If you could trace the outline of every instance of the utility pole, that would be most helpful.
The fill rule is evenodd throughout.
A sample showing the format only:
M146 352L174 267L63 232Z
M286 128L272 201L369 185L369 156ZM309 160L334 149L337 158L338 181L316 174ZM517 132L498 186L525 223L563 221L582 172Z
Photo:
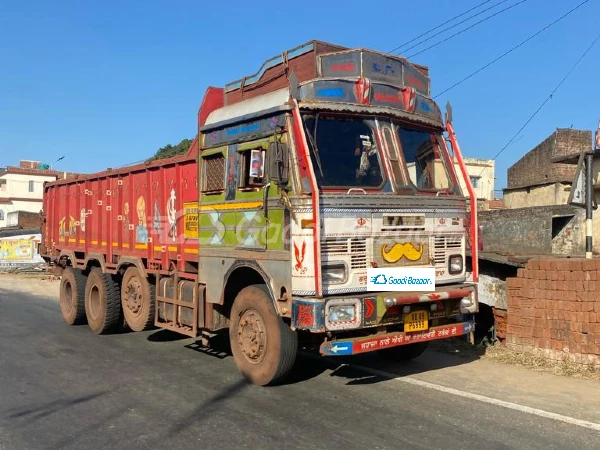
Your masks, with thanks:
M586 259L592 259L593 239L593 223L592 219L593 215L593 189L592 185L593 181L593 165L594 155L600 148L600 121L599 121L595 136L594 149L586 154Z

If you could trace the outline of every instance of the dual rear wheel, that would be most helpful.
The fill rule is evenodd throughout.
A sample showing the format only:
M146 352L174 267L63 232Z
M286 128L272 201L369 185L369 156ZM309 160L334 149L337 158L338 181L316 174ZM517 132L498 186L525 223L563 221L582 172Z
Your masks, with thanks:
M64 320L70 325L82 324L87 322L91 330L96 334L105 334L118 331L125 325L134 331L141 331L149 329L153 326L155 306L154 295L154 287L149 284L147 278L135 267L130 267L126 270L120 283L117 277L103 272L99 267L93 267L87 276L81 270L68 266L63 272L60 289L60 307Z

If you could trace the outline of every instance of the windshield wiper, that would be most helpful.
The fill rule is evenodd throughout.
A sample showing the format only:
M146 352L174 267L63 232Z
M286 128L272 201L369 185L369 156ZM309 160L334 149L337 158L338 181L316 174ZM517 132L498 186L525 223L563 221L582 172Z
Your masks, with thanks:
M316 144L316 136L317 126L319 118L319 114L317 114L315 118L315 124L314 122L313 132L311 133L306 129L306 133L309 138L310 142L320 174L324 179L324 175L319 152L318 148ZM307 127L305 121L305 130Z

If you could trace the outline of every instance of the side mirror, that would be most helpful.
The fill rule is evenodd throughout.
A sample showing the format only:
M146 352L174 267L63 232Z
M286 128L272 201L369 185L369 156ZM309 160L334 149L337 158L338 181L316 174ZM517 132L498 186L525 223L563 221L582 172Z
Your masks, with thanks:
M452 123L453 119L452 107L449 101L446 105L445 122L448 123Z
M287 144L279 142L278 140L269 144L268 158L269 164L269 178L278 185L286 185L288 181L289 167L289 148Z

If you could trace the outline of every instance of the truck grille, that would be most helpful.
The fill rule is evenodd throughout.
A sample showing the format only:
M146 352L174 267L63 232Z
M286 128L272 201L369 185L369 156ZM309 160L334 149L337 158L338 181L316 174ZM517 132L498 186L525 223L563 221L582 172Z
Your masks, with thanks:
M447 257L449 254L462 253L463 237L462 235L449 235L445 236L435 236L434 241L435 250L434 255L435 266L445 266L447 262Z
M347 255L350 255L350 269L359 269L367 267L367 244L365 239L351 238L353 239L325 239L321 245L321 252L323 260L332 260L337 256L339 257L346 256L345 260L347 259Z

